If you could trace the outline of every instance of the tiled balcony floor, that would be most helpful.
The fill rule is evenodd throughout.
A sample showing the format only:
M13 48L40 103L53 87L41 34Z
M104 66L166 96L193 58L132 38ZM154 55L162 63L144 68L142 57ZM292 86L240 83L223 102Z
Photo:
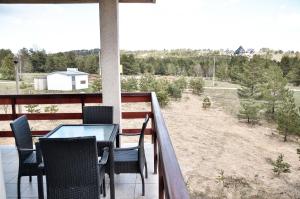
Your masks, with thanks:
M116 199L137 199L141 198L154 199L158 198L158 175L153 173L153 145L149 144L145 144L145 148L147 161L148 165L148 179L145 179L145 196L141 196L142 192L141 178L139 174L123 174L115 175L115 187ZM4 146L0 146L2 158L2 165L4 177L6 192L6 197L9 199L13 199L17 198L17 184L18 162L18 157L17 152L14 146ZM33 177L31 184L28 177L21 177L21 194L22 198L31 199L38 199L37 186L37 182L36 177ZM109 183L106 187L107 196L104 199L109 199ZM134 146L131 144L125 144L122 146ZM108 183L109 179L105 180ZM44 181L45 184L45 178Z

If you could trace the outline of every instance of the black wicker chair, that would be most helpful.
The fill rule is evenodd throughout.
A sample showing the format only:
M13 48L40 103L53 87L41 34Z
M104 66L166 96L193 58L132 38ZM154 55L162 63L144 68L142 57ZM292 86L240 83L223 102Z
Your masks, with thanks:
M65 199L69 198L76 199L100 199L101 190L105 184L103 180L105 176L105 166L108 159L108 148L105 148L101 159L99 163L98 162L97 146L95 137L82 137L78 138L40 138L40 145L44 160L44 164L47 186L47 199ZM103 191L105 192L105 186Z
M38 167L41 162L41 158L37 158L37 154L39 154L33 147L32 135L28 122L27 117L24 115L11 122L10 125L14 136L17 149L19 158L19 167L17 183L17 194L19 199L21 198L20 188L21 178L23 176L29 176L29 180L31 183L32 177L30 176L39 176L40 172L42 172Z
M118 135L133 136L139 135L139 142L138 146L134 147L126 148L118 148L114 149L114 155L115 173L119 174L120 173L140 173L140 174L142 181L142 194L144 197L145 193L145 185L143 172L145 167L145 173L146 179L148 176L147 165L144 148L144 134L149 120L149 116L147 115L144 122L143 123L142 128L140 133L134 134L127 134L121 133Z
M83 108L83 124L112 124L113 122L113 107L111 106L86 106L84 107Z

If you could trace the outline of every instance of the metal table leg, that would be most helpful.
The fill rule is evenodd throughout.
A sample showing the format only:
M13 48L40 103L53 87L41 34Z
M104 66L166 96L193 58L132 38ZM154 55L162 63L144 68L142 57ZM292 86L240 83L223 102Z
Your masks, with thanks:
M114 153L113 147L114 149L114 143L111 143L109 147L110 149L109 161L110 165L109 173L110 181L110 197L111 199L115 199L115 191L114 176L114 156L113 151Z

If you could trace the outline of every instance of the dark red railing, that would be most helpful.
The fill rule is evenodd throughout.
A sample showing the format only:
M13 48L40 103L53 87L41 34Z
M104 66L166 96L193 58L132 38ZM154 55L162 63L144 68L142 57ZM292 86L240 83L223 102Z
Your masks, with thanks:
M151 103L151 111L135 112L122 112L122 119L135 119L144 118L148 114L152 118L151 127L146 130L146 134L151 136L154 149L154 172L157 173L157 168L159 173L159 198L181 199L185 199L189 198L188 192L171 142L168 131L163 118L157 98L155 93L122 93L121 98L122 103L130 103L147 102ZM46 94L24 95L0 95L0 105L7 105L11 106L11 111L7 114L0 114L0 121L10 121L15 119L24 113L17 113L16 108L18 105L39 104L81 104L82 107L89 103L102 103L102 93L92 93L90 94ZM82 111L79 113L25 113L27 116L29 120L59 120L82 119ZM140 131L140 129L132 128L124 128L122 132L131 133L135 133ZM11 131L0 131L0 137L13 137ZM36 130L32 132L35 135L42 135L48 133L51 129L47 130Z

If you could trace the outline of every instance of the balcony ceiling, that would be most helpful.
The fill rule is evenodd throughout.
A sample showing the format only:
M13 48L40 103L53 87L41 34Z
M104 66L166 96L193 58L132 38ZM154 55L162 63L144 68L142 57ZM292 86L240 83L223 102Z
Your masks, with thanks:
M62 4L79 3L97 3L100 1L98 0L0 0L0 4ZM156 0L119 0L120 3L155 3Z

